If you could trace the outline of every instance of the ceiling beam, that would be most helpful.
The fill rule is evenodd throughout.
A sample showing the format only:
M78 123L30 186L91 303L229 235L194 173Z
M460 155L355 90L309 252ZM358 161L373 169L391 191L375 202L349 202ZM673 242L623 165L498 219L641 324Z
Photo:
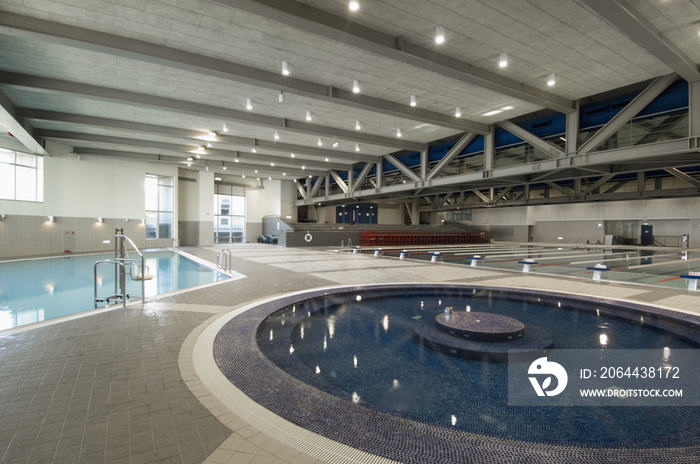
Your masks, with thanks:
M589 194L605 183L609 181L614 177L615 177L615 174L609 174L602 177L598 180L595 182L580 194L582 196L588 195Z
M366 163L362 170L356 179L355 178L352 184L351 192L353 192L358 189L358 188L364 181L371 170L375 163Z
M438 52L435 48L425 48L407 41L401 37L395 37L312 7L301 2L284 0L212 0L213 2L258 16L290 27L306 33L312 34L383 57L430 72L473 86L485 89L560 112L569 113L574 111L573 101L555 95L499 74L479 68ZM466 130L472 132L485 133L477 130Z
M196 159L190 162L184 161L182 157L178 156L159 154L139 153L131 151L126 151L77 146L72 149L73 154L104 156L139 159L162 163L173 164L183 168L190 167L185 165L188 163L195 167L206 169L207 166L215 170L220 169L224 171L224 166L227 175L239 175L235 172L243 173L248 172L247 178L252 178L258 176L275 176L284 179L283 172L288 172L281 168L277 168L266 166L258 168L257 166L250 165L243 163L237 163L208 159ZM323 174L323 171L307 170L303 175ZM290 179L302 177L298 176L288 175ZM259 171L257 174L252 172L255 168Z
M71 132L48 130L37 130L37 135L43 138L76 141L82 141L148 148L182 153L195 158L197 146L161 142L136 139ZM236 151L207 148L205 154L200 154L201 160L210 159L216 159L231 160L238 159L263 168L271 163L291 169L301 169L303 164L307 169L324 171L331 168L346 169L346 165L331 163L297 162L293 159L284 157L274 157L266 156L263 160L255 154Z
M332 170L330 170L330 174L336 182L340 189L346 194L348 193L348 187L346 183L345 182L336 171Z
M677 74L671 72L671 74L657 78L618 113L611 119L590 138L579 147L576 154L583 155L588 153L604 143L657 97L677 79Z
M700 81L700 76L697 65L675 45L665 37L646 19L624 0L581 0L582 3L619 30L634 42L655 57L688 82Z
M496 124L507 131L515 135L536 148L542 151L552 158L563 158L567 155L555 146L517 125L509 121L503 121Z
M557 190L564 194L568 197L573 197L574 193L569 190L559 185L554 182L545 182L548 186Z
M393 155L388 154L383 157L397 168L404 174L415 182L419 182L421 179L402 162Z
M676 168L665 169L665 171L674 176L687 182L696 187L700 187L700 180L696 179L681 171Z
M488 132L488 125L435 112L364 95L357 95L352 92L272 72L139 40L26 16L10 13L3 13L0 17L0 33L14 36L34 38L85 50L100 52L178 69L240 83L284 92L340 105L462 131Z
M419 151L424 148L424 144L400 139L373 135L356 131L344 130L303 122L210 105L184 101L163 97L50 78L6 72L0 72L0 87L10 87L51 94L67 94L79 97L110 101L172 112L220 119L224 121L233 121L285 131L322 136L335 137L349 141L413 151Z
M17 113L17 109L4 92L0 91L0 127L10 134L33 154L50 156L39 142L34 136L34 129L29 123L23 123Z
M209 141L254 148L263 148L269 151L288 153L293 152L298 155L304 155L311 159L317 158L321 160L329 157L360 161L376 161L377 156L365 155L349 152L343 152L335 150L317 149L313 147L273 142L219 133L215 139L210 138L207 132L169 127L164 126L97 117L23 108L18 108L17 113L26 119L42 121L59 122L75 125L132 131L144 133L163 135L197 140L199 144Z
M473 141L476 138L477 134L473 133L465 133L448 152L433 168L426 177L427 181L438 175Z

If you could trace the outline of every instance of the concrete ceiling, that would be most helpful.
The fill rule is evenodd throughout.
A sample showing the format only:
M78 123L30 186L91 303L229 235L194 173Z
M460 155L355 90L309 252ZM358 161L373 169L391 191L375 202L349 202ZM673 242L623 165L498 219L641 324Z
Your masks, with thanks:
M350 12L347 0L152 0L127 2L99 0L27 0L0 4L0 89L16 108L48 111L160 126L174 130L173 135L99 125L26 117L38 134L78 133L135 140L127 144L57 138L63 144L116 151L179 156L183 163L189 154L137 141L198 146L190 132L220 131L225 121L229 127L228 135L252 139L250 144L218 138L212 144L221 153L211 160L234 162L236 150L250 155L254 139L271 144L278 129L284 149L260 148L247 162L268 166L271 157L290 157L295 150L294 168L303 163L323 164L321 148L330 150L329 163L345 166L367 160L350 156L356 154L373 157L459 136L469 128L489 130L487 125L547 108L562 109L575 100L677 71L654 53L653 38L640 38L615 24L616 18L590 0L361 0L359 12ZM691 0L609 0L652 25L680 56L694 63L700 61L700 10ZM146 103L147 97L162 97L181 106L201 105L217 111L179 111L172 105ZM437 46L434 38L436 25L445 27L446 43ZM361 81L361 97L351 95L353 79ZM484 113L511 105L513 109L488 118ZM501 52L508 53L508 67L500 68L497 61ZM290 63L291 76L281 77L282 60ZM141 95L143 102L123 99L125 92ZM556 84L550 88L545 81L549 72L556 73ZM47 78L34 85L24 85L29 76ZM407 106L411 95L417 96L417 109ZM249 97L255 108L248 112L244 106ZM455 107L462 108L462 119L454 118ZM285 90L285 103L278 102L280 90ZM251 115L270 117L263 124ZM334 152L330 145L335 138L340 144ZM61 82L60 89L49 89L54 82ZM311 111L312 122L305 121L306 111ZM63 81L74 84L67 92ZM400 127L404 137L395 138ZM325 146L316 145L320 135Z

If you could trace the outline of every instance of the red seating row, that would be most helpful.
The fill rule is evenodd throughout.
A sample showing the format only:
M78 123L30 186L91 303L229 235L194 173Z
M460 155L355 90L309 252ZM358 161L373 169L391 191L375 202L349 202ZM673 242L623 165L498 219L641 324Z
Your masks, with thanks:
M360 231L360 245L376 247L389 246L422 245L455 244L465 244L488 243L488 239L484 233L465 231L422 231L402 230L400 231Z

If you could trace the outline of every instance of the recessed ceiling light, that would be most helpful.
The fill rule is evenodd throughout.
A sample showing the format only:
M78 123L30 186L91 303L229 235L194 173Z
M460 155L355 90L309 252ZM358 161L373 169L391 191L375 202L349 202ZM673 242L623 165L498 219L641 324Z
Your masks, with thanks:
M211 142L207 142L207 147L211 148L212 146Z
M327 158L326 156L325 161L328 162L329 160L328 156Z
M226 166L222 166L222 169L225 170L228 168Z
M496 110L483 114L483 116L492 116L498 114L502 112L502 110Z
M416 96L414 95L413 94L410 98L410 106L415 107L417 105Z
M243 172L242 177L243 178L245 178L245 174Z
M445 39L444 32L444 27L440 26L436 26L436 34L435 39L436 43L440 44L444 43Z
M310 111L306 111L306 119L307 121L311 121L312 120L311 113Z
M305 166L302 166L302 170L305 170Z
M402 133L401 129L397 129L397 131L396 136L398 137L402 137Z
M195 156L198 160L201 156L199 154L196 154Z
M192 157L188 157L187 160L188 161L193 161L193 158Z
M258 151L254 148L252 148L252 153L256 153Z
M285 76L290 74L289 68L289 64L287 61L283 61L282 64L282 72Z
M258 170L254 170L255 173L258 173Z
M253 109L252 102L252 100L251 99L247 99L246 102L246 109L251 110Z
M261 178L257 178L258 182L260 179Z
M275 164L271 162L270 164L271 166L275 166Z
M295 154L293 153L291 153L291 157L294 158L295 156Z
M455 111L455 117L461 117L461 108L459 107L457 107Z
M272 180L270 175L268 178L270 181Z
M499 66L502 67L506 67L508 63L508 57L506 52L502 52L504 53L500 53L499 62Z
M549 86L551 86L555 85L555 73L550 73L548 74L547 85Z
M349 7L351 11L358 11L359 9L359 2L355 0L351 0L349 4Z
M354 80L353 83L353 87L352 89L354 93L359 93L360 91L359 81L358 80Z
M286 173L283 172L282 175L285 176L286 176Z
M238 162L240 161L236 158L236 159L233 161L237 163Z
M201 152L205 152L206 148L203 146L201 146L197 148L197 151Z
M307 176L310 178L312 178L312 175Z

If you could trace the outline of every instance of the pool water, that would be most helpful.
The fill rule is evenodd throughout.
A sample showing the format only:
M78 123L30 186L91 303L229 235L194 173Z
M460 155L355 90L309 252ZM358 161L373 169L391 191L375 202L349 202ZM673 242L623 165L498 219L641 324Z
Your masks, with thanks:
M0 330L6 329L94 309L94 266L96 261L114 259L114 254L61 257L0 263ZM199 264L179 254L169 251L144 252L146 273L154 278L145 282L146 297L226 279L226 275ZM98 265L97 280L97 293L100 298L115 295L114 282L114 265ZM141 295L141 283L127 278L127 294Z
M258 345L265 356L291 375L323 391L376 410L423 423L503 438L550 444L604 448L630 447L645 448L700 445L700 419L694 407L508 407L508 363L488 363L447 356L425 347L413 336L412 325L420 318L434 319L447 305L459 310L481 311L507 316L544 329L552 335L556 349L697 349L699 344L688 337L688 324L680 323L678 330L664 331L651 326L648 314L645 323L605 316L605 307L573 300L504 294L492 290L406 291L405 295L367 294L329 297L307 301L278 311L264 321L258 332Z

